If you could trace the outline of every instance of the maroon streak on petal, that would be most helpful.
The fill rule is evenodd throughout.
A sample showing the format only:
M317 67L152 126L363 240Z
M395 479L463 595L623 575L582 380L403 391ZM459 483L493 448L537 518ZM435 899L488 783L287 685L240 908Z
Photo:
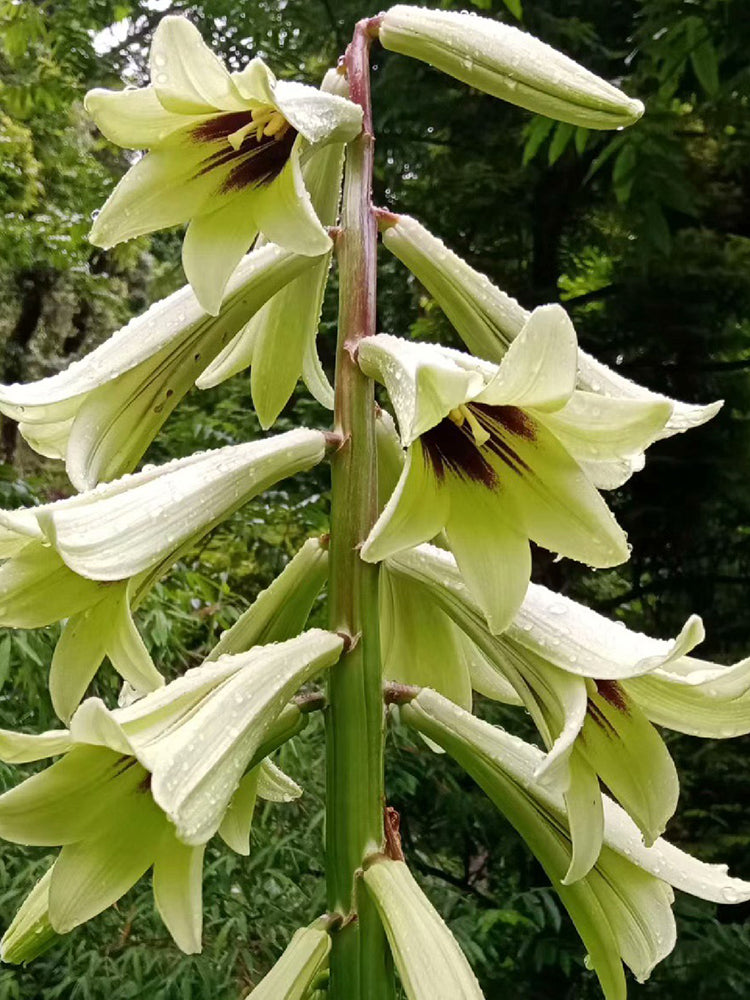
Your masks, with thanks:
M277 178L288 161L298 132L289 126L283 136L265 136L251 148L245 149L244 143L239 152L246 154L239 159L222 185L222 193L241 190L248 187L268 184Z
M232 112L216 115L194 127L190 133L193 138L200 142L212 142L228 138L228 136L252 122L252 111L246 111Z
M479 483L491 488L497 486L497 477L495 471L475 443L472 437L448 418L444 418L439 424L422 434L420 440L425 457L431 466L437 479L442 482L448 473Z
M618 682L611 680L604 680L596 679L595 682L597 689L597 693L606 701L618 710L622 712L628 712L628 701L624 691Z

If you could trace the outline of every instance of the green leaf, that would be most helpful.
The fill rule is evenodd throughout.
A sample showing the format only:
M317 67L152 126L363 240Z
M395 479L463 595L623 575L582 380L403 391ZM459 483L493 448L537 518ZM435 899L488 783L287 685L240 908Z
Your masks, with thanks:
M548 153L548 163L551 166L559 159L567 147L573 137L576 127L566 122L559 122L556 127L550 145Z
M539 115L534 117L525 129L526 141L524 148L522 162L524 166L533 160L539 150L551 131L555 123L553 119Z
M710 96L714 96L718 93L719 87L718 61L716 51L711 41L707 39L692 50L690 58L694 72L705 92Z

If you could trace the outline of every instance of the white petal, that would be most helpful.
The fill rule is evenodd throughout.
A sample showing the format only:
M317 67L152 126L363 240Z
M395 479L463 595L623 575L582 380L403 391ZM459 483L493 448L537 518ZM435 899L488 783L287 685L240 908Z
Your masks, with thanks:
M47 625L73 615L98 602L104 592L101 584L78 576L65 566L56 550L36 542L24 548L21 554L5 562L0 569L0 625L19 628L35 628Z
M166 831L166 820L148 795L136 793L121 801L116 809L89 839L64 846L55 864L50 885L49 908L52 927L59 933L63 934L100 913L126 893L153 863L159 840Z
M332 241L317 217L303 179L296 144L287 163L279 175L270 183L252 188L252 210L256 224L265 237L285 248L303 255L316 256L326 253L331 249Z
M316 431L298 430L273 438L207 452L172 462L158 469L125 477L101 489L85 493L40 515L43 527L67 564L77 573L100 580L124 579L155 565L186 542L210 529L257 493L290 474L309 469L324 457L325 437Z
M484 379L479 371L458 363L459 352L449 352L436 346L409 341L385 334L380 334L361 340L358 351L358 363L365 374L376 379L384 384L397 416L402 443L407 446L423 433L436 425L454 409L476 396L484 386Z
M200 172L200 160L205 154L201 147L184 145L177 148L164 148L147 153L124 175L107 200L94 221L89 238L94 245L105 249L144 234L182 224L201 211L206 201L216 194L222 178L214 171Z
M360 106L342 97L293 81L278 81L274 88L274 103L291 125L311 144L326 142L347 142L356 137L362 127L362 110Z
M96 88L88 92L84 101L85 109L108 140L122 147L139 150L154 148L166 143L177 132L205 120L203 115L188 115L168 111L160 102L153 87L144 88L115 91Z
M450 482L450 510L446 527L448 540L466 584L483 610L491 631L500 632L508 627L517 613L527 591L531 570L531 554L527 535L517 531L512 523L504 518L498 510L497 497L481 484L468 486L461 482Z
M239 72L231 74L233 83L241 97L256 104L274 105L274 90L277 84L276 77L261 58L255 57Z
M198 114L217 109L225 111L245 110L248 106L242 99L230 75L220 60L206 45L197 29L185 17L167 16L161 19L154 34L150 54L151 81L161 104L168 110L182 114Z
M106 645L112 600L108 595L94 605L68 618L54 651L49 674L49 686L52 703L58 717L67 723L75 711L94 677L106 654Z
M215 210L193 216L185 235L182 248L182 262L185 274L199 301L205 310L214 316L219 313L226 286L233 272L257 235L258 227L251 213L256 193L251 189L227 200Z
M303 792L299 785L268 758L266 758L259 767L257 793L259 797L271 802L282 803L294 801L302 796Z
M567 313L559 305L549 305L536 308L518 335L512 342L494 377L478 397L477 402L485 402L492 405L513 405L523 408L534 408L553 411L558 410L570 399L575 386L577 349L577 336Z
M428 468L420 444L415 444L409 449L404 470L395 490L382 512L361 550L361 557L367 562L377 562L392 554L433 538L446 524L449 508L448 490L438 488L434 477Z
M180 839L187 844L204 844L218 828L231 798L248 764L291 695L308 680L337 661L344 641L333 633L313 630L287 642L255 649L238 657L242 667L174 731L148 749L153 795L175 825Z
M250 856L250 835L257 797L257 789L260 772L260 766L254 768L241 779L231 799L217 832L227 845L237 853L243 856Z
M38 734L15 732L10 730L0 729L0 760L6 763L17 764L36 761L61 754L68 750L71 744L71 738L68 730L53 730Z
M313 926L297 930L281 957L268 973L252 991L253 1000L306 1000L316 998L316 992L308 992L308 988L312 987L322 970L326 968L328 955L331 947L331 939L327 931L320 927Z
M649 848L644 844L640 831L626 811L604 795L605 835L607 845L646 871L682 890L700 898L720 903L733 904L750 900L750 882L728 876L727 865L702 862L660 838Z
M637 456L660 437L672 413L672 405L668 400L611 398L577 390L566 405L555 413L545 414L545 423L575 459L592 463L618 461Z
M180 843L169 831L162 839L155 859L153 873L153 888L155 905L168 930L179 947L185 954L199 954L202 949L202 923L203 919L202 894L203 861L205 846L189 847Z
M0 961L13 964L27 963L37 957L53 944L57 936L50 926L48 909L49 895L49 887L52 871L51 867L39 880L24 900L0 942Z
M419 887L404 862L381 858L364 871L363 881L378 910L402 984L409 1000L483 1000L483 996L473 971L450 930Z

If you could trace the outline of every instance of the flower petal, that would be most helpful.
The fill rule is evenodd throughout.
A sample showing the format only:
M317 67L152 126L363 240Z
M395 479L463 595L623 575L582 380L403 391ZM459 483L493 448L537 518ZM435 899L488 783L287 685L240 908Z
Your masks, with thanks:
M5 963L18 964L30 962L48 949L54 942L57 936L50 926L48 909L49 895L49 888L52 872L51 867L39 880L29 894L24 900L0 942L0 960Z
M243 856L250 856L250 837L252 824L257 798L258 781L260 774L260 766L254 768L241 779L231 799L217 832L230 849Z
M325 456L325 436L318 431L297 430L272 438L197 454L122 479L43 511L39 516L45 531L67 564L77 573L101 580L121 580L158 564L181 546L211 529L256 494L286 476L311 468Z
M600 682L589 693L589 708L580 743L581 753L611 792L637 823L648 845L652 844L663 831L676 808L679 792L679 781L674 763L660 736L641 711L634 705L616 682Z
M104 136L110 141L122 147L136 150L154 148L167 143L175 134L204 120L204 115L198 114L191 116L166 110L159 100L153 86L135 89L129 88L119 91L96 88L88 92L84 100L84 107Z
M459 363L466 356L431 345L414 342L384 334L378 334L360 341L357 358L360 367L365 374L376 379L384 384L396 413L402 444L408 446L426 431L440 423L451 411L477 395L485 384L481 372Z
M65 565L57 552L38 543L28 546L17 556L4 563L0 569L0 625L18 628L38 628L75 614L100 600L105 590L101 584L78 576Z
M176 827L178 837L186 844L204 844L219 827L225 810L245 770L290 696L308 680L337 661L344 641L334 633L312 630L295 639L271 646L258 647L238 658L241 668L175 730L141 753L153 774L152 789L154 797Z
M194 215L188 226L182 246L182 262L185 274L199 301L205 310L212 315L218 315L228 281L258 233L258 227L252 213L255 197L255 189L249 189L231 199L224 199L224 203L212 211Z
M469 710L472 703L471 677L465 656L466 650L459 632L450 619L430 598L429 592L418 584L397 575L390 574L384 566L380 574L381 657L384 679L417 687L430 687Z
M76 747L58 761L0 796L0 836L12 842L40 846L54 846L73 842L87 835L102 816L107 814L124 795L133 790L144 777L143 769L124 761L121 754L95 747Z
M450 930L419 887L405 863L382 857L374 861L364 872L363 881L378 910L404 990L409 1000L483 1000L483 996L473 971Z
M217 178L212 170L201 174L199 163L205 152L197 147L192 150L187 145L178 149L161 149L146 153L121 179L96 217L89 236L90 243L105 249L144 234L182 224L200 212L206 202L217 190Z
M624 685L628 694L649 719L658 725L680 732L712 739L723 739L747 734L750 730L750 686L739 696L723 695L720 687L722 675L698 685L687 684L685 678L667 671L657 670L650 674L628 680ZM740 666L747 673L745 660ZM727 667L724 672L728 673L735 668Z
M581 758L577 748L569 755L568 764L570 779L564 797L571 838L572 850L570 865L562 881L563 885L572 884L589 874L600 856L604 832L604 815L598 773Z
M292 81L280 80L274 85L274 104L297 132L313 145L324 142L347 143L358 135L362 127L362 108L348 99L318 88Z
M603 397L592 393L576 391L562 409L545 416L545 423L575 459L592 463L617 461L637 456L660 437L672 413L672 404L666 399L645 399L641 400Z
M182 16L166 16L160 20L154 34L150 54L150 65L152 84L160 102L166 110L181 114L201 114L219 109L224 111L247 110L247 105L239 93L229 73L221 61L204 42L197 28Z
M63 934L100 913L115 902L131 888L153 863L161 837L167 832L166 820L147 792L136 792L121 799L105 823L100 823L95 836L64 846L54 866L50 884L49 906L50 922L55 932Z
M377 562L394 553L428 540L438 534L447 522L449 503L447 490L436 489L434 477L427 466L422 449L418 444L410 448L402 475L392 496L383 510L361 550L361 557L367 562Z
M6 763L17 764L37 761L64 753L71 747L71 738L68 730L52 730L39 734L24 733L0 729L0 760Z
M319 926L313 925L307 928L297 930L280 958L268 973L252 991L252 1000L305 1000L308 996L311 1000L316 994L307 991L312 987L322 970L326 967L331 945L331 938L325 929Z
M540 421L534 419L527 434L512 434L502 436L514 453L513 465L508 469L503 458L492 456L491 461L497 473L501 488L497 494L498 508L534 541L552 551L592 566L602 567L620 564L630 558L626 537L602 498L590 483L570 455Z
M317 217L302 176L297 148L295 146L287 163L277 177L266 185L253 188L252 210L255 223L266 238L293 252L309 256L316 256L327 253L331 249L332 241Z
M203 860L206 846L188 847L175 838L170 830L165 832L157 851L153 868L153 889L155 905L168 930L180 949L186 954L199 954L202 949L202 925L203 921L202 894Z
M547 305L535 309L517 336L511 343L494 376L475 400L495 405L513 405L523 408L557 411L567 403L575 388L577 356L577 339L575 330L565 310L560 305Z
M268 758L266 758L259 767L258 796L267 801L278 803L284 803L294 801L302 796L303 792L299 785Z
M57 716L67 723L78 706L106 654L106 642L111 604L111 599L106 596L93 606L68 618L54 651L49 674L49 686L52 703Z
M528 587L531 570L531 555L527 537L517 531L498 511L497 498L484 487L451 482L450 487L450 511L446 528L448 540L467 585L483 610L491 631L499 632L507 628L517 613Z

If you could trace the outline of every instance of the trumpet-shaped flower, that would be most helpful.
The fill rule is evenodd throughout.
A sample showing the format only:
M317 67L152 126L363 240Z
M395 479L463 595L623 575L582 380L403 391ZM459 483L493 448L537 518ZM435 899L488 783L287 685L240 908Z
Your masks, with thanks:
M489 279L472 268L413 218L382 213L381 221L383 243L417 278L435 299L471 352L486 360L499 363L532 315L514 299L496 287ZM656 437L663 438L697 427L711 419L723 405L720 401L705 405L688 404L674 400L640 386L578 349L576 385L580 390L615 399L668 402L672 408L670 417ZM625 482L633 472L642 469L644 462L642 451L622 458L582 464L593 482L601 488L613 488Z
M68 476L77 489L84 490L133 470L167 418L213 358L278 290L311 267L319 267L320 261L268 245L247 255L232 276L220 314L214 318L205 312L189 285L151 306L92 352L62 372L32 383L0 386L0 412L18 421L21 433L34 450L48 457L64 459Z
M402 719L424 736L442 746L480 786L520 833L541 863L569 913L587 949L589 962L598 976L607 1000L625 1000L626 990L623 961L641 983L674 946L677 933L672 912L673 886L700 898L723 903L739 903L750 899L750 883L728 876L726 866L704 864L660 838L648 848L628 815L609 799L604 799L604 845L593 870L571 885L565 883L571 860L571 835L562 795L539 782L536 775L544 759L540 750L480 720L434 692L425 689L400 709Z
M363 874L363 881L376 906L385 930L393 957L408 1000L483 1000L483 995L473 971L451 932L415 881L404 861L378 856L367 865Z
M56 763L0 796L0 836L13 842L62 848L43 886L34 889L2 944L4 957L24 957L24 928L39 923L41 907L52 931L63 935L118 900L152 865L155 903L174 940L186 952L200 951L202 860L206 842L217 832L242 853L249 851L249 829L256 794L277 801L296 796L296 786L263 757L294 732L299 709L286 704L300 685L337 662L344 640L332 633L313 630L291 640L209 662L125 708L110 710L98 699L84 701L71 720L68 746ZM50 746L49 733L39 738L38 759L61 750ZM29 756L31 736L21 734L18 753ZM12 747L15 737L6 731L4 741Z
M182 552L255 495L286 476L311 468L324 457L326 445L324 433L299 429L268 439L201 453L133 474L70 498L41 506L0 512L0 556L7 558L0 570L0 623L9 627L33 628L68 619L53 657L49 685L57 713L68 720L106 654L126 681L143 693L163 683L133 623L131 611Z
M671 758L652 722L704 736L728 736L750 731L750 679L747 662L725 668L695 660L686 655L704 637L700 618L692 617L672 643L635 633L573 601L531 583L520 610L505 634L491 635L483 613L465 585L450 554L428 545L390 558L385 567L389 577L400 577L402 591L411 583L413 600L431 607L431 630L438 631L433 621L441 611L476 651L468 669L460 659L450 661L459 676L446 681L448 664L423 662L419 670L391 671L388 679L431 686L460 703L452 692L466 682L505 703L509 685L529 711L548 749L536 777L565 794L574 853L567 879L571 882L589 870L599 853L604 825L600 778L636 822L649 843L663 831L677 804L678 780ZM415 631L414 620L406 621L395 607L384 623L384 649L394 644L387 630L400 634ZM484 681L488 673L501 683L496 691Z
M577 343L573 328L561 307L549 306L536 309L498 367L446 348L377 335L361 342L358 356L361 369L384 383L397 415L402 444L408 448L406 464L399 483L362 549L363 558L372 562L429 539L444 530L466 580L485 611L493 631L500 631L508 625L521 604L530 576L529 538L556 552L594 566L612 566L627 560L629 553L624 534L580 463L610 462L640 451L658 436L672 410L668 402L605 399L575 389Z
M163 17L154 35L150 54L151 84L145 88L115 92L94 89L86 97L85 106L106 138L126 148L149 150L120 181L95 221L90 237L95 244L106 248L139 235L189 221L182 252L184 270L200 302L210 313L218 310L227 280L258 232L295 253L317 255L329 250L331 242L314 211L302 177L300 159L302 140L312 145L351 140L361 129L361 109L345 99L295 82L278 81L259 57L254 59L240 72L230 73L203 42L197 29L182 17Z
M537 113L576 125L596 129L621 128L638 120L645 111L642 104L531 35L500 22L462 12L444 11L397 4L384 14L379 31L380 40L385 48L423 61L475 88Z
M318 357L316 340L332 255L330 251L268 302L219 354L197 381L198 388L208 388L251 366L250 381L254 408L263 427L271 426L289 399L300 376L316 399L324 406L333 409L333 392ZM324 225L333 226L337 221L343 169L344 144L330 143L319 149L311 150L303 167L303 177L316 213ZM349 92L347 79L335 70L329 70L320 89L346 98Z

